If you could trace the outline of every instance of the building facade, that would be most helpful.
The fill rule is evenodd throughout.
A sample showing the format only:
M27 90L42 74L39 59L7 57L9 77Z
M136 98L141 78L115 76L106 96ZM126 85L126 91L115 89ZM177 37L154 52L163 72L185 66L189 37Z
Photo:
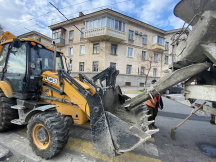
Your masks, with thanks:
M53 40L49 37L47 37L47 36L35 31L31 31L31 32L26 33L19 36L17 37L22 38L31 38L36 40L42 43L46 46L51 47L52 41Z
M168 67L172 60L171 53L171 36L175 31L170 31L168 32L150 25L114 11L109 9L105 9L86 15L80 13L78 17L67 21L52 25L50 27L52 31L52 38L55 42L57 46L67 57L72 59L72 75L75 76L81 72L90 77L105 69L110 66L115 66L120 72L116 83L122 86L126 85L137 86L143 86L148 75L148 83L153 79L159 79L164 73L168 71Z

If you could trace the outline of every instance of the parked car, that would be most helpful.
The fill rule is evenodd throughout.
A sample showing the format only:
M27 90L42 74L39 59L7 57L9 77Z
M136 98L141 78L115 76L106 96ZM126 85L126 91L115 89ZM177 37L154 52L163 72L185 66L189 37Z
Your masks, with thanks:
M164 92L165 94L178 93L183 93L183 87L181 85L177 84L178 85L175 85L172 87L168 89Z

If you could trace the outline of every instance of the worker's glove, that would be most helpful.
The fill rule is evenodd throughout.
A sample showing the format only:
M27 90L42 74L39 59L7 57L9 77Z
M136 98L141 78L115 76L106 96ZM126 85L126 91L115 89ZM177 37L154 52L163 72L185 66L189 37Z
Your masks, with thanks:
M161 111L163 108L164 107L160 107Z

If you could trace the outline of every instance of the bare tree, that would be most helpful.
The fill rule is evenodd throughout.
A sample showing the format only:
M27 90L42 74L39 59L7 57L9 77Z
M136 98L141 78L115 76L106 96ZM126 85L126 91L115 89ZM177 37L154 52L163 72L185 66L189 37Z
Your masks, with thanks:
M0 25L0 36L3 32L3 28L1 24Z
M159 66L161 63L161 59L158 55L157 62L155 62L154 58L154 54L149 54L147 58L148 59L144 59L142 55L141 57L141 61L142 59L145 64L145 68L147 71L146 75L144 72L145 79L144 86L146 87L149 75L150 72L153 67L161 67Z

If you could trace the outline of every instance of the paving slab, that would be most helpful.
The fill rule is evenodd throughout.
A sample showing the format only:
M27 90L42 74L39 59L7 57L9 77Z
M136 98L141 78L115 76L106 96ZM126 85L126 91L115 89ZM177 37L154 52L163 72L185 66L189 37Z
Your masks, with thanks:
M8 149L0 145L0 161L2 161L6 159L10 152Z

